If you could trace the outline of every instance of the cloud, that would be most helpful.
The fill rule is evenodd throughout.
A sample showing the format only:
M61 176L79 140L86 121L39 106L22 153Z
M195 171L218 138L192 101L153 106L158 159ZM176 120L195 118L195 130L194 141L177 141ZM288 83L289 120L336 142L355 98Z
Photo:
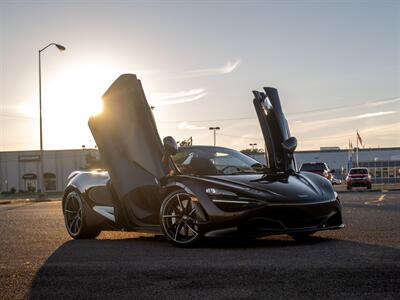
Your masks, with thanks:
M367 113L358 115L353 117L347 117L342 119L353 119L355 120L368 118L375 117L383 116L393 114L399 112L397 111L380 111L382 112Z
M202 130L207 128L203 126L199 126L187 123L188 122L182 122L180 123L176 126L180 129L198 130Z
M228 61L224 66L215 68L211 68L194 70L183 72L183 76L186 77L201 77L206 76L221 75L228 74L234 71L241 63L241 59L236 59L234 62Z
M394 98L382 100L377 101L369 102L366 103L366 106L370 107L374 107L382 105L390 104L398 102L400 102L400 97L396 97L398 98Z
M352 111L350 110L355 109L359 110L364 108L368 108L386 105L389 104L400 102L400 97L396 97L394 98L390 98L381 100L364 102L365 103L358 103L350 105L342 105L342 106L326 108L313 110L287 114L289 120L299 119L303 117L310 116L315 116L316 113L321 114L331 114L335 112L348 111Z
M171 93L158 94L154 94L148 97L152 101L154 101L155 106L161 106L177 104L192 102L200 99L206 96L207 94L207 90L203 88L197 88L199 89L194 89L186 91L182 91Z
M378 117L390 115L394 114L399 113L399 111L395 111L384 111L369 113L360 114L351 116L333 118L329 119L325 119L313 121L292 121L293 127L297 133L302 132L307 132L311 130L319 130L322 128L333 125L338 124L345 122L365 119Z
M341 131L330 134L326 134L318 136L306 137L300 137L299 139L304 149L304 145L324 145L331 144L343 145L347 146L348 139L352 137L355 138L355 129L346 129ZM393 143L393 138L397 135L400 129L400 122L396 122L388 124L380 125L376 125L368 127L363 127L359 128L359 132L363 137L364 140L367 140L367 146L369 141L376 139L374 138L382 137L391 139Z

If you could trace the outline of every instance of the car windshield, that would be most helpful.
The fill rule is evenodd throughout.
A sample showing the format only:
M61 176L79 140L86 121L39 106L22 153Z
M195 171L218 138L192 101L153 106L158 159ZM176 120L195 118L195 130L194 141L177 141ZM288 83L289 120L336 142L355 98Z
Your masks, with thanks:
M368 174L368 173L367 169L351 169L350 172L350 174Z
M186 148L181 148L176 155L172 157L173 160L178 169L182 174L189 175L231 175L253 173L262 173L264 166L257 161L235 150L221 147L188 147Z
M304 164L302 165L300 170L303 171L324 171L325 169L325 165L321 163L317 163L315 164Z

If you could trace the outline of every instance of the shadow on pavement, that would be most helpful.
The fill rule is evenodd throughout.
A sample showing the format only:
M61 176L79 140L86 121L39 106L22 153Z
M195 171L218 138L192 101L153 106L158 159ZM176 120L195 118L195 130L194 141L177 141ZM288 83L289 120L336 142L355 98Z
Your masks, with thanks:
M172 298L176 299L189 298L264 298L268 296L275 298L295 298L312 299L325 297L341 299L346 298L397 298L400 292L400 249L319 237L314 237L307 242L299 243L285 236L256 240L210 239L197 248L182 249L172 246L161 236L123 239L119 240L72 240L65 243L51 255L36 274L27 297L32 299L47 298Z

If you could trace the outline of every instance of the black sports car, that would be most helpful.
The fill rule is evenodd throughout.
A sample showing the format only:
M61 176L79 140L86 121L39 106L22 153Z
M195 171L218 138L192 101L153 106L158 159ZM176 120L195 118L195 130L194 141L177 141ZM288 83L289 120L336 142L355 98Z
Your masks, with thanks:
M294 154L298 142L290 135L287 122L282 111L277 90L273 88L264 88L264 92L254 91L254 104L266 143L267 166L262 165L253 159L237 151L223 147L195 146L179 148L172 137L167 137L161 142L152 113L147 102L140 82L135 75L126 74L119 77L103 95L104 110L101 114L90 118L89 125L98 146L101 156L107 167L107 171L75 171L69 177L62 204L66 227L72 238L94 238L103 230L121 230L151 232L161 232L175 245L188 246L207 236L232 235L261 236L286 233L296 238L303 238L320 230L343 228L340 202L329 181L319 175L297 171Z

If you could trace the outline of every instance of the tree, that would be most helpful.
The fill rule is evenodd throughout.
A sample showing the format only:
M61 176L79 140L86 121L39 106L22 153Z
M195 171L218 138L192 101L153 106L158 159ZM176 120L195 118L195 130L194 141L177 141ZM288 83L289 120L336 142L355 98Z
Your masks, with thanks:
M262 154L264 153L264 149L260 148L256 148L252 149L253 148L248 148L246 149L241 150L239 151L243 153L244 154L248 154L246 155L253 154Z

